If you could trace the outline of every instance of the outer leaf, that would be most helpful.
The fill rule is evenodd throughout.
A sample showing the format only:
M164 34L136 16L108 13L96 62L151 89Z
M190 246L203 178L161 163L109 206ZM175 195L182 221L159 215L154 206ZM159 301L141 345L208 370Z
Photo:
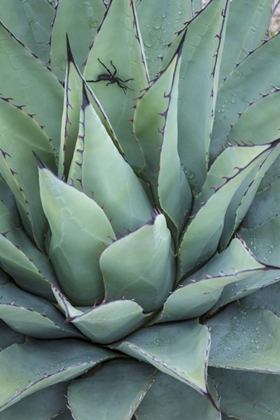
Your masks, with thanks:
M131 335L124 341L109 346L131 356L151 364L163 372L192 387L202 394L209 396L206 385L206 373L210 341L210 337L207 329L199 324L195 321L184 322L152 326L140 330Z
M241 302L242 306L248 307L260 308L264 308L269 310L279 317L280 317L280 308L279 295L280 281L279 283L280 278L278 278L278 282L275 283L266 287L260 289L254 293L242 299Z
M213 129L213 133L210 152L212 157L216 156L225 144L229 134L230 128L238 119L238 113L242 113L248 106L248 102L254 102L259 99L260 95L267 94L271 91L272 86L279 86L279 74L280 64L276 52L279 48L280 44L280 37L276 36L266 41L258 48L247 56L236 68L230 75L220 89L217 100L217 112L218 117L215 122ZM264 64L269 60L269 69Z
M261 166L259 170L252 181L250 176L246 179L244 181L239 189L234 196L227 210L225 218L225 226L221 237L220 244L220 249L223 249L227 246L230 239L238 227L240 223L243 219L249 208L256 194L258 188L262 180L264 175L271 166L276 162L280 152L280 147L275 147L271 152Z
M60 307L65 314L68 322L73 323L85 336L94 341L103 344L112 343L121 339L142 326L149 320L149 315L142 314L143 310L136 302L128 300L122 300L111 302L106 304L102 302L102 305L88 309L86 308L82 310L75 309L59 291L57 288L53 287L53 292Z
M54 10L50 4L45 0L28 0L24 2L19 2L16 0L1 0L0 9L0 19L25 45L45 63L49 62L49 53L50 47L48 43L50 35L51 24L54 16Z
M47 420L51 419L58 414L65 408L66 402L65 396L69 382L52 385L45 389L38 391L31 395L21 400L17 403L6 409L0 413L0 420L9 420L13 419L30 420Z
M237 144L234 142L241 142L259 144L267 143L274 140L279 137L279 127L277 110L280 103L280 90L274 90L267 95L264 95L255 102L251 103L241 114L232 126L229 134L228 141L232 144Z
M146 58L151 78L154 78L159 70L162 58L165 52L167 44L172 41L176 32L182 29L183 23L191 19L193 15L191 1L189 0L182 5L181 1L177 0L172 3L172 8L167 0L162 0L160 3L156 1L142 0L139 5L137 12L141 33L143 40Z
M45 339L71 337L82 337L71 325L65 325L63 316L49 301L25 292L18 288L10 282L4 286L0 284L0 293L1 297L0 302L0 318L16 331L34 338L40 338Z
M249 53L260 45L266 36L271 16L271 7L273 3L273 0L258 0L253 2L249 0L235 0L230 3L229 16L226 33L225 44L221 66L220 75L220 82L223 83L223 79L227 77L234 68L236 64L240 62Z
M193 389L168 375L158 371L155 381L151 388L138 408L136 412L136 419L139 420L180 420L185 416L190 416L196 420L221 420L220 413L216 410L208 399L201 395Z
M0 354L0 381L1 385L0 404L0 411L14 404L23 398L39 390L57 383L66 381L78 376L105 360L114 358L115 354L111 351L96 347L94 345L72 339L64 340L39 340L31 339L26 343L21 345L15 344L4 350Z
M210 366L232 369L252 370L258 372L267 372L279 374L280 368L280 363L278 354L280 335L280 319L268 310L258 308L254 309L250 308L243 308L236 304L232 304L207 322L207 326L211 329L211 336L212 340L209 361Z
M242 237L247 243L250 247L252 251L260 261L266 264L274 265L280 267L279 259L280 239L279 226L280 228L280 216L273 217L265 223L252 229L240 228L239 233Z
M151 218L152 207L141 183L131 168L121 155L113 143L112 139L107 133L96 112L89 102L84 91L83 103L81 114L81 121L82 121L77 144L69 174L69 178L74 181L76 188L83 188L86 194L90 197L94 197L99 206L104 207L104 212L111 221L113 227L116 233L123 235L127 234L127 230L133 230L148 222ZM80 173L80 178L74 178L77 172Z
M191 192L183 171L178 153L177 140L177 109L180 60L182 45L181 43L170 65L163 71L155 82L138 101L135 112L134 130L141 147L145 162L145 164L140 174L151 187L155 203L164 211L170 221L171 229L176 242L186 220L186 216L190 209L192 198Z
M65 38L66 33L68 33L73 50L74 55L79 67L81 68L87 56L89 47L96 33L106 9L102 1L103 0L87 0L86 2L74 0L59 0L55 10L55 16L52 33L51 42L51 66L54 72L60 80L64 80L65 74L65 64L67 56L66 49L66 43L62 42Z
M178 274L179 278L203 263L206 260L213 255L217 248L224 225L224 219L226 211L234 195L244 180L249 176L253 179L260 166L267 157L273 148L278 148L278 140L267 146L244 147L225 150L224 152L216 161L209 172L201 193L197 198L193 208L195 212L200 204L202 206L188 226L182 238L179 250L179 258L180 270ZM221 178L221 173L225 175L226 181Z
M214 257L197 272L193 274L179 285L179 286L166 301L162 311L157 318L157 322L167 322L184 320L201 316L209 310L218 300L223 290L224 286L235 283L256 273L263 273L267 268L255 260L238 239L234 239L226 250L221 254Z
M60 125L62 112L63 96L63 89L53 73L38 59L17 40L1 22L0 29L0 37L2 43L0 49L0 60L1 64L0 73L0 79L6 82L1 85L1 92L4 97L12 97L17 105L25 105L25 110L29 113L36 114L36 119L40 125L43 125L47 134L53 141L55 149L59 150Z
M271 185L258 193L255 197L245 217L242 222L242 226L246 229L251 229L259 226L265 223L269 222L269 220L274 218L278 214L279 208L280 184L280 178Z
M83 306L92 304L96 300L102 301L104 291L102 277L99 266L98 257L104 245L102 243L108 244L115 237L110 223L103 211L95 202L82 193L57 178L39 162L39 172L40 190L43 208L49 222L52 233L50 248L50 258L62 288L72 301Z
M99 370L92 376L72 382L71 386L69 387L68 398L70 408L75 418L86 420L92 420L92 413L100 420L114 420L118 419L127 420L131 419L132 415L139 405L151 386L154 380L155 368L137 361L131 360L116 360L103 364Z
M105 295L107 300L114 299L120 299L124 296L128 299L135 299L141 306L146 313L160 308L173 286L175 278L175 258L171 250L171 235L167 228L165 219L163 215L158 215L155 219L153 224L148 224L114 243L105 249L100 258L100 265L103 276L105 287Z
M19 107L14 106L6 100L2 99L0 102L0 145L1 152L0 159L0 170L3 177L9 186L14 195L25 229L29 235L34 240L41 250L44 250L44 237L46 229L46 218L43 211L39 193L39 186L36 163L32 151L39 154L40 158L54 171L56 171L55 152L46 134L35 120L27 114Z
M123 90L115 83L108 86L106 80L96 83L92 83L91 86L101 103L104 110L114 128L128 161L134 167L140 169L143 165L143 158L138 144L134 136L131 132L131 120L133 116L133 112L131 108L133 104L131 100L139 95L140 91L146 87L148 82L146 70L145 59L143 54L142 43L138 29L138 24L133 1L121 0L112 0L109 5L104 19L95 39L89 54L85 69L84 75L87 80L97 80L99 74L109 74L98 60L99 58L111 72L115 71L113 67L110 63L111 60L117 70L117 76L123 80L132 79L134 80L124 82L129 88L124 94ZM123 45L129 45L129 48L123 48ZM114 94L114 100L111 99L111 94Z
M258 274L253 275L246 278L234 284L226 286L225 287L219 299L210 311L209 315L214 314L222 308L230 303L249 295L258 290L264 287L269 286L279 281L280 275L280 270L271 266L270 269Z
M234 371L225 369L210 369L210 375L214 378L217 385L217 390L221 397L221 406L222 410L229 414L231 420L234 415L239 419L254 420L274 420L280 417L280 413L278 397L278 391L280 384L280 376L268 374L260 373Z
M48 259L45 254L41 253L25 234L21 229L17 229L13 226L8 209L0 202L0 230L2 234L0 236L0 261L2 266L13 278L16 283L23 289L40 296L53 300L53 296L51 290L50 282L56 284L57 282L53 269Z

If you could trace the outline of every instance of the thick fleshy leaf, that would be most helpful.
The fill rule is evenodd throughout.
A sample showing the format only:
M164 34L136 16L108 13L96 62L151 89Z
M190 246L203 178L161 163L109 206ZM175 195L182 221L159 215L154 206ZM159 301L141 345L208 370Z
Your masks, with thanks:
M100 266L103 276L106 300L115 299L120 299L125 296L126 299L134 299L147 313L160 308L172 289L175 278L175 258L171 248L171 236L166 224L165 217L161 214L156 216L152 224L148 224L114 243L105 249L100 258Z
M222 308L230 303L240 299L247 296L264 287L269 286L279 281L280 275L280 269L269 267L269 269L257 274L250 275L245 279L225 287L219 299L215 305L211 309L208 314L210 316L214 314Z
M44 299L23 291L10 282L5 285L0 285L0 318L16 331L22 334L35 338L49 339L53 338L76 337L83 337L73 327L72 325L64 325L65 317L48 301Z
M271 92L272 86L279 87L279 76L280 64L276 53L279 49L280 43L280 36L276 36L266 41L258 48L247 56L234 70L220 88L217 99L217 112L219 116L215 121L211 143L210 153L212 158L220 152L222 146L225 145L232 125L238 120L238 114L243 112L248 106L248 102L254 102L260 98L260 96L265 95ZM263 64L269 61L269 68Z
M273 183L268 187L258 192L253 201L245 217L242 222L242 227L246 229L246 230L255 228L268 222L272 219L279 214L279 207L280 185L280 178Z
M182 239L179 250L179 269L178 278L185 275L190 271L193 270L213 255L217 248L224 226L224 220L227 209L234 195L247 177L251 177L253 180L259 169L272 150L279 148L279 142L275 141L268 145L260 146L240 147L230 148L224 151L216 160L208 173L207 178L200 195L196 197L193 209L195 216L187 227Z
M182 55L182 63L180 75L178 111L178 124L179 140L178 147L181 160L191 186L198 192L205 181L208 163L208 152L214 117L221 57L223 50L224 37L229 1L225 0L213 0L199 13L197 17L188 24L185 30L186 34Z
M121 0L112 0L109 5L103 21L94 40L86 64L84 74L86 80L91 81L97 81L97 83L89 83L105 111L113 127L127 158L128 162L135 168L141 168L143 164L143 160L140 148L132 132L131 125L131 120L133 116L132 99L139 95L141 90L147 87L148 82L148 78L142 45L141 36L138 30L138 24L133 1ZM110 83L110 76L109 72L122 80L120 82L121 86L117 83ZM107 74L107 79L99 81L98 76ZM125 44L129 48L122 48ZM113 94L114 100L111 99Z
M173 1L171 8L168 0L161 0L161 2L145 0L142 0L137 10L138 19L144 46L146 58L150 76L154 78L158 72L160 67L161 61L166 50L166 45L173 40L176 32L182 29L184 22L188 21L193 17L191 0L186 1L183 6L180 0Z
M54 301L50 283L58 284L53 269L47 256L38 250L34 244L25 234L23 230L15 228L11 220L10 214L7 208L0 201L0 261L1 265L13 278L16 283L23 289L40 296Z
M63 89L59 82L52 72L14 37L1 22L0 29L1 46L0 51L0 60L1 64L0 71L0 78L6 82L1 85L1 94L5 97L13 97L15 105L25 105L25 111L31 114L36 114L36 119L40 125L44 126L47 134L53 141L55 149L59 150L60 129L63 101Z
M183 38L173 59L169 66L162 72L154 83L144 94L137 103L134 118L134 131L141 147L145 162L143 169L141 170L140 175L151 187L155 203L164 211L168 218L173 236L176 242L186 219L186 217L190 209L192 198L191 191L182 168L178 153L177 138L178 134L177 129L177 110L180 61Z
M46 134L36 121L19 107L15 106L7 100L0 99L0 147L1 151L0 158L0 171L3 177L9 186L14 195L25 229L30 237L34 240L41 250L44 250L44 237L46 229L46 218L43 211L39 191L39 185L37 173L37 166L32 151L38 154L43 161L54 171L56 171L55 152L49 139Z
M75 325L85 336L94 341L103 344L113 343L123 338L140 327L149 320L150 315L142 313L143 309L135 302L128 300L120 300L113 302L106 303L102 302L102 305L91 308L86 308L82 310L74 308L58 290L56 287L53 287L53 292L61 309L65 314L67 321Z
M228 142L232 144L236 144L236 142L241 142L259 144L267 143L274 140L279 137L279 126L277 109L279 108L280 100L280 89L273 89L269 94L264 95L254 102L249 104L249 105L240 115L236 121L232 126L228 138Z
M257 226L251 229L241 228L237 231L240 235L246 242L251 249L254 254L258 259L265 264L275 265L276 267L280 267L279 257L280 243L280 233L279 229L280 225L280 216L274 216L276 217L271 217L268 221L259 226ZM279 195L278 198L279 201Z
M68 182L74 182L75 187L83 190L90 197L94 197L94 200L103 208L105 213L110 220L114 231L121 236L127 234L127 231L134 230L139 227L148 222L151 218L152 207L141 183L131 168L118 151L94 109L88 100L86 93L84 91L83 103L80 120L83 122L80 126L79 136L76 149L70 169ZM81 174L77 180L77 173Z
M54 15L54 8L45 0L30 0L23 2L19 2L16 0L1 0L0 9L0 16L1 20L14 34L24 44L46 64L49 60L49 53L50 49L49 42L51 25Z
M52 385L72 379L84 373L101 362L116 357L115 353L75 339L49 340L41 340L29 339L26 343L21 345L15 344L4 350L0 354L0 382L1 386L0 401L0 411L14 404L23 398L35 392Z
M255 308L257 307L262 308L268 309L279 317L280 317L280 303L279 299L280 287L279 277L277 282L267 287L261 288L259 290L252 294L243 298L240 302L243 306L247 307L247 306Z
M232 420L232 417L239 419L254 420L274 420L280 417L279 401L278 396L278 392L280 385L280 376L268 374L227 370L228 369L215 369L211 368L209 372L210 376L213 377L217 386L217 391L221 398L221 409L228 414L229 418L225 416L225 419Z
M119 419L126 420L130 420L133 414L153 383L156 370L152 366L133 360L115 360L103 364L93 375L73 382L69 388L68 395L69 406L76 419L92 420L92 412L97 420L114 420Z
M0 420L9 420L13 419L30 420L48 420L54 417L57 419L56 415L65 409L67 401L65 397L69 383L68 381L50 386L47 388L36 392L21 400L17 403L6 409L0 413Z
M280 334L280 318L268 310L260 308L253 308L241 307L236 303L229 306L214 317L207 321L207 325L211 330L211 347L209 361L210 366L223 368L249 370L257 372L267 372L279 374L280 370L279 350Z
M83 306L92 304L96 300L100 301L103 299L104 289L98 258L105 244L109 244L115 237L112 227L103 210L91 199L84 194L60 180L56 177L38 161L39 169L40 192L44 211L48 219L52 234L50 249L50 258L62 288L69 298L77 304Z
M168 375L158 371L155 381L147 394L136 411L136 420L182 420L185 416L197 420L221 420L220 414L210 401L206 397L202 396L193 389Z
M86 2L74 0L59 0L55 10L55 20L54 18L51 40L51 68L60 80L64 80L67 54L66 49L66 41L64 43L66 32L69 36L74 55L80 69L87 56L89 48L100 24L106 9L102 0L87 0Z
M234 239L226 250L221 254L214 257L197 272L193 273L191 276L181 283L177 289L170 296L165 303L162 312L157 316L156 323L184 320L200 316L207 312L218 300L225 286L232 283L235 283L256 273L263 274L268 268L257 262L244 246L238 239Z
M246 55L259 46L265 38L271 18L271 7L273 3L273 0L256 0L253 2L250 0L233 0L230 5L226 32L225 45L220 72L220 83L222 84L224 80L239 62L246 57Z
M61 138L59 156L59 165L58 176L62 178L62 174L67 179L69 170L73 155L79 131L79 125L80 109L82 101L82 79L72 54L70 47L68 36L67 37L67 60L65 82L64 104L61 128Z
M128 337L123 341L110 346L112 348L151 364L163 372L192 387L202 394L209 396L206 383L208 356L210 344L210 335L206 327L200 325L195 321L188 321L176 323L157 325L141 329Z
M233 197L225 215L225 223L219 246L220 250L225 249L229 241L236 230L240 224L247 212L254 198L262 180L264 176L267 171L276 161L279 156L280 152L280 146L274 148L260 167L253 180L252 180L250 176L245 179L238 190Z

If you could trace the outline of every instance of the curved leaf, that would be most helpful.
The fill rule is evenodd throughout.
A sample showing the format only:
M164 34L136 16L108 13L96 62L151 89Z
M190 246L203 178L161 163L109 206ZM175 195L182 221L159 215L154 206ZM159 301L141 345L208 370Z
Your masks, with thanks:
M0 238L1 249L0 254L0 262L2 266L13 278L16 283L23 289L35 294L54 301L51 289L51 283L58 284L52 267L48 258L41 252L37 248L25 234L21 229L17 229L13 226L8 209L0 201L0 229L1 233Z
M267 372L279 374L280 368L279 352L280 330L280 319L270 311L259 308L247 308L241 307L237 304L232 304L220 312L213 318L207 321L207 325L211 330L211 347L208 365L221 368L248 370L267 373Z
M192 18L192 9L191 1L189 0L182 6L182 4L180 0L173 1L171 8L170 5L169 0L162 0L161 2L146 0L142 0L139 5L137 12L138 19L144 46L146 60L151 78L154 78L158 72L160 67L161 61L166 50L167 44L172 41L177 31L181 30L184 23Z
M91 197L103 208L105 213L110 220L115 232L121 236L127 234L127 230L129 231L138 228L151 219L152 207L141 183L129 165L122 157L105 129L93 107L88 101L86 93L84 91L83 103L81 114L81 120L82 122L76 149L70 169L68 182L73 180L76 187L80 189L83 188L86 194ZM76 172L80 173L81 179L74 178Z
M16 0L2 0L0 6L0 17L2 21L28 49L38 56L44 63L48 63L49 59L50 47L48 42L50 37L51 24L54 16L54 8L45 0L28 0L24 2L19 2Z
M175 278L175 258L171 250L171 235L167 228L165 219L163 215L158 215L155 219L152 225L148 224L114 243L105 249L100 258L100 267L103 274L105 289L105 295L108 302L111 298L120 299L125 296L128 299L134 299L143 308L146 313L160 308L172 289Z
M236 371L224 369L215 369L211 368L209 373L214 379L217 386L217 391L221 398L221 407L224 412L228 413L229 417L225 417L225 420L231 420L235 415L237 420L241 419L252 420L274 420L280 417L280 412L278 398L278 391L280 384L280 376L268 374L260 373Z
M123 341L110 346L111 348L116 349L130 356L151 364L163 372L192 387L203 395L209 396L206 384L208 355L210 343L210 335L206 327L200 325L195 321L182 322L152 326L140 330L132 334Z
M83 337L70 325L65 325L64 323L65 319L59 311L48 301L44 299L23 291L10 282L5 285L0 285L0 318L16 331L34 338L51 339L69 337Z
M28 113L36 115L36 119L41 126L44 126L47 134L53 141L54 146L57 151L59 150L60 127L63 102L63 88L52 72L14 37L2 23L0 25L0 37L1 41L0 56L1 67L0 68L0 77L2 81L5 80L1 87L1 94L5 97L12 97L16 105L25 105L25 109Z
M57 178L38 161L39 169L40 192L44 211L48 219L52 235L50 246L50 258L59 280L60 285L70 299L78 305L90 305L96 300L101 301L103 298L104 288L98 260L100 253L105 245L110 243L115 236L110 223L103 211L94 201L81 192L70 186Z
M67 321L73 323L85 336L94 341L103 344L113 343L123 338L145 324L151 315L143 314L143 309L135 302L127 300L122 300L106 303L102 302L100 306L94 306L88 309L86 308L83 310L75 309L59 291L56 287L53 287L53 292L60 307L65 314Z
M46 218L43 211L39 191L39 185L37 173L37 166L32 151L38 154L43 161L54 171L56 171L56 159L55 152L46 134L35 120L20 108L15 106L7 100L0 99L0 172L14 194L24 227L30 237L35 239L34 240L41 250L44 250L44 237L47 227Z
M115 72L114 65L117 71L116 76L123 80L128 89L124 90L115 83L110 85L110 81L106 80L96 83L89 83L105 111L113 127L123 149L128 161L133 167L138 169L143 166L143 160L140 148L132 132L131 120L133 116L132 101L148 83L148 79L142 45L141 36L139 32L137 19L133 1L121 0L112 0L108 7L105 16L92 45L85 67L84 76L88 81L97 80L100 74L108 74L108 72L104 67L104 65L110 70L112 74ZM129 48L122 48L125 44ZM103 66L98 59L103 63ZM134 79L130 81L127 79Z
M81 70L81 68L87 56L90 45L97 31L106 9L102 0L87 0L86 2L74 0L59 0L56 6L51 38L51 66L54 72L60 80L64 80L67 54L66 51L66 43L62 42L65 38L66 32L69 36L75 58Z
M171 63L159 76L150 88L145 92L136 105L134 120L134 131L141 147L145 163L139 175L150 185L155 203L164 211L168 218L171 230L176 242L186 220L186 216L190 209L192 198L191 192L180 162L177 143L177 107L180 60L182 45L181 43Z
M199 270L191 275L191 277L182 282L179 286L166 301L162 310L156 319L156 323L184 320L201 316L207 312L218 300L225 286L232 283L236 283L243 279L259 272L261 276L268 268L257 262L238 239L233 239L230 245L223 253L215 256Z
M115 360L103 364L94 375L89 377L72 382L68 392L68 399L70 408L76 419L92 420L92 412L98 420L116 420L114 419L130 420L134 411L135 411L154 381L155 368L146 364L132 360Z
M206 397L202 396L192 388L173 378L172 377L161 372L158 372L156 376L155 381L136 411L136 419L139 420L182 420L182 415L189 415L186 413L190 413L191 417L196 420L220 420L220 414Z
M219 90L217 101L217 109L218 117L215 122L213 129L210 152L212 158L220 152L222 146L225 145L232 125L238 120L238 114L243 112L248 106L248 102L254 102L260 98L260 96L268 94L274 86L279 87L279 74L280 66L276 51L279 51L280 41L280 36L276 36L266 41L258 48L254 51L249 53L247 57L236 67ZM269 61L269 68L263 64Z
M200 195L196 197L193 209L195 215L186 229L179 248L179 267L178 278L187 274L192 270L197 269L204 262L213 255L217 248L224 226L224 220L226 212L231 201L238 189L242 184L246 177L254 178L262 164L273 149L279 148L279 142L275 141L268 145L262 146L258 146L229 148L223 152L215 162L208 173L207 178Z
M75 339L49 340L40 340L30 339L24 344L19 345L15 344L4 350L0 354L0 382L1 386L0 401L0 411L4 411L3 410L35 392L60 382L63 382L79 376L101 362L116 357L115 353Z
M274 0L258 0L253 2L249 0L235 0L230 2L229 15L226 32L225 45L221 66L220 75L220 83L222 84L224 80L239 62L246 57L246 55L259 46L265 38L271 18L271 8Z
M56 415L64 409L67 401L65 397L69 383L68 381L50 386L31 395L21 400L17 403L6 409L0 413L0 420L9 420L19 418L22 420L48 420L54 417L57 419Z

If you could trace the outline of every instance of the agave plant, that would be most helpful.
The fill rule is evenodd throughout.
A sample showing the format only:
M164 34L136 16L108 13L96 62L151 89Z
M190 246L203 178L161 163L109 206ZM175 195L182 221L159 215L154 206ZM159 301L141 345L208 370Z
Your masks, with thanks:
M190 418L196 420L280 418L278 399L280 363L280 313L279 298L280 261L279 170L280 37L266 38L272 0L212 0L203 10L200 0L179 1L113 0L108 4L100 0L78 0L7 2L2 0L0 7L1 26L0 171L0 385L0 420L96 419L176 420Z

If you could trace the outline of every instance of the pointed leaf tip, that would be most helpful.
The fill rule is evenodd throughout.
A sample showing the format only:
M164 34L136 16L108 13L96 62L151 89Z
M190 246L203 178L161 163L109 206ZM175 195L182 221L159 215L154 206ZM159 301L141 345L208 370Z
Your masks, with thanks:
M46 167L38 156L34 151L32 151L37 163L38 167L41 169L47 168Z
M70 45L69 36L68 38L68 33L66 33L66 39L67 53L67 57L68 63L73 62L74 62L74 59Z
M83 111L87 106L89 106L90 103L87 95L85 82L83 82L83 92L82 97L83 95L82 102L82 107Z

